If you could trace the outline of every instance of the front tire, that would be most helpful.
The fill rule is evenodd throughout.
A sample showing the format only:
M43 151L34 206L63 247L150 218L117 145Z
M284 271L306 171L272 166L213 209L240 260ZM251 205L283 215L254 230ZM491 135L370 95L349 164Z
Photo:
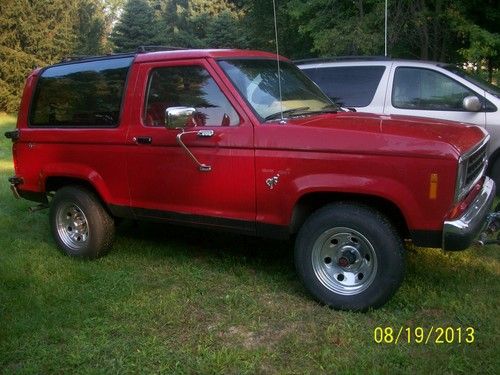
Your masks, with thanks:
M113 240L115 228L113 219L105 209L95 194L84 188L79 186L69 186L59 189L51 203L49 217L52 233L58 247L62 252L69 256L83 258L96 258L104 254L111 248Z
M389 300L399 287L404 277L405 265L403 244L395 229L384 216L368 207L349 203L334 203L326 206L313 213L304 224L298 234L295 247L295 263L297 271L306 289L319 301L336 309L363 311L381 306Z

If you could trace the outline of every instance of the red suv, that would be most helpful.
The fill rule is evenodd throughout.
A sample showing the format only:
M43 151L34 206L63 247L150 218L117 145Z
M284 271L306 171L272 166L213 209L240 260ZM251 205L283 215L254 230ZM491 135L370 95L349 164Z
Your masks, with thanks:
M484 175L489 135L479 127L434 120L349 112L338 107L285 58L281 58L279 75L275 54L236 50L185 50L116 55L66 62L36 70L27 78L16 130L6 133L12 140L16 176L10 179L14 194L50 206L50 223L57 246L70 256L95 258L112 247L115 218L145 219L222 229L250 235L295 239L295 261L298 274L315 299L335 308L360 310L383 305L395 292L404 278L404 240L411 240L415 245L456 250L466 249L485 226L494 195L494 183Z

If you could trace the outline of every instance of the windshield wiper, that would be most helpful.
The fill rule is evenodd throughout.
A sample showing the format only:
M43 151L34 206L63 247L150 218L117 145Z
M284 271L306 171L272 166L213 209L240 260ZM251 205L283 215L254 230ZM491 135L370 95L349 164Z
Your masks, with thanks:
M309 107L305 106L303 107L299 107L277 112L265 117L264 120L267 121L275 119L281 118L281 116L285 117L285 115L290 115L298 112L301 113L311 108Z

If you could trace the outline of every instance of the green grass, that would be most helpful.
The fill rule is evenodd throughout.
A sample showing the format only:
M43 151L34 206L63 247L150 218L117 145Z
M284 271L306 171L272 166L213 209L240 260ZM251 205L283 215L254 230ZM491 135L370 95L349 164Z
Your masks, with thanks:
M95 261L78 261L64 256L58 252L49 232L47 211L27 213L31 202L13 199L6 179L13 174L10 142L2 137L0 149L0 373L10 374L131 373L227 374L320 373L392 373L464 373L499 373L499 319L498 309L500 262L496 245L449 255L433 249L410 250L407 257L407 276L401 288L391 301L381 309L363 314L333 311L312 301L298 281L293 268L292 244L162 225L122 223L118 230L114 247L110 255ZM476 330L474 344L375 344L373 330L378 327L472 327ZM14 118L3 115L0 119L1 132L14 128Z

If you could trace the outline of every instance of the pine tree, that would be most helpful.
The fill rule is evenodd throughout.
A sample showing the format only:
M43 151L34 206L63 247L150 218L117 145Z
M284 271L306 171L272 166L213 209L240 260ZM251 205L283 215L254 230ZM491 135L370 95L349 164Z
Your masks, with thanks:
M137 50L138 46L145 45L153 45L161 43L159 36L158 29L153 10L146 0L128 0L124 7L122 15L112 32L111 39L115 46L115 51L119 52L132 51Z
M0 5L0 63L0 111L15 112L18 107L25 79L31 70L37 66L42 66L59 61L63 57L72 53L76 39L74 32L74 22L77 11L76 4L64 0L40 1L16 0L1 0Z
M106 38L106 24L104 4L102 0L79 0L79 5L74 29L76 36L76 41L74 51L75 54L80 55L97 55L105 52Z
M231 13L227 11L224 11L211 19L207 26L206 37L204 41L208 48L243 48L247 47L248 43L240 27L239 20Z

